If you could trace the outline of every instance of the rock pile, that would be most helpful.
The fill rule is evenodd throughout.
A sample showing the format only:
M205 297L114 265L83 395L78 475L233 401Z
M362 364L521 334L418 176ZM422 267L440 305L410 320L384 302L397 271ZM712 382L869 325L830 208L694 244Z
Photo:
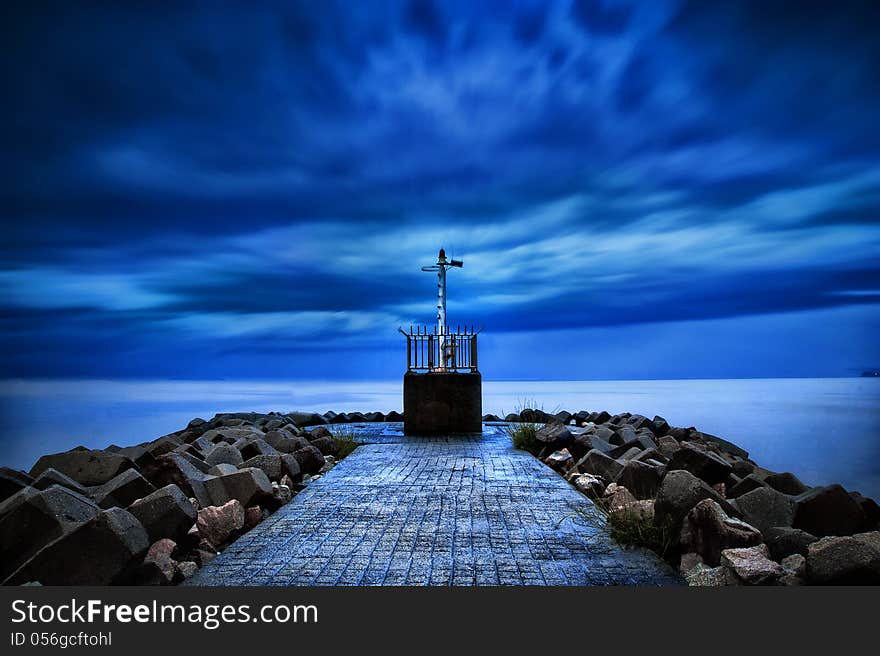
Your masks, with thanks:
M234 413L219 414L209 421L194 418L185 428L141 445L94 450L81 447L41 457L27 473L0 467L0 581L6 585L38 582L49 585L173 584L189 577L231 542L287 502L308 483L318 479L336 464L337 442L324 426L332 416L296 412L285 414ZM382 413L352 414L359 421L383 421Z
M747 452L722 438L690 428L672 427L660 416L652 418L626 413L615 415L605 412L561 412L554 415L526 409L518 415L508 415L504 421L545 423L536 433L537 442L544 446L537 456L608 511L611 522L615 513L624 513L670 532L672 547L664 554L692 585L780 585L880 583L880 507L875 501L837 485L810 487L789 472L773 473L750 460Z

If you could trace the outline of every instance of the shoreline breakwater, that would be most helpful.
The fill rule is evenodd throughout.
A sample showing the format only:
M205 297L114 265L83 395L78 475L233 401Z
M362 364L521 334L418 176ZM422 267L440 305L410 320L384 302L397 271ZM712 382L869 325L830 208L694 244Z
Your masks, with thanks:
M194 419L183 429L136 446L111 446L101 450L82 448L42 456L28 472L0 467L0 580L6 585L30 584L59 585L176 584L190 577L239 536L253 528L328 471L357 445L357 424L403 421L400 413L223 413L208 420ZM809 487L788 472L772 472L751 461L748 453L726 440L695 429L670 426L662 417L584 411L549 413L529 409L502 417L486 414L482 421L502 423L514 439L524 432L530 439L523 445L607 513L609 531L625 544L651 547L679 569L692 585L843 583L877 583L880 579L880 507L871 499L837 485Z

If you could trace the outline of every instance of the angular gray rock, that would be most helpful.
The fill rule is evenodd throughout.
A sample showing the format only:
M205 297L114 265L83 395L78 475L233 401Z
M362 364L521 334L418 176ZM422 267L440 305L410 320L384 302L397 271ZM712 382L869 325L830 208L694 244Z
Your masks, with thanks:
M304 427L320 425L326 423L325 418L318 414L313 412L295 412L288 412L287 415L298 427Z
M572 440L567 447L575 460L579 460L591 450L595 449L607 454L613 450L614 446L594 434L585 433L583 434L577 434L573 436Z
M212 478L195 467L181 454L170 453L157 458L154 464L143 472L144 476L157 488L172 484L177 485L187 496L196 498L202 507L212 505L211 499L205 488L205 481Z
M240 452L242 457L246 460L261 455L278 455L278 450L273 447L264 440L262 439L254 439L240 446Z
M685 470L711 485L724 482L732 471L732 466L720 456L704 448L700 448L691 443L685 443L683 447L674 453L668 462L668 471Z
M58 471L53 468L48 468L33 480L32 486L43 491L52 485L59 485L83 495L89 495L88 489L67 476Z
M638 499L650 499L655 497L661 481L661 473L659 469L636 460L628 460L615 479L616 483L625 487Z
M572 434L565 425L558 423L549 423L544 425L536 431L535 436L536 440L543 446L547 446L554 450L563 448L571 442L573 437Z
M132 468L123 472L104 484L91 489L91 495L102 509L116 506L125 508L137 499L144 497L155 491L155 487L150 483L138 472Z
M220 463L213 466L209 469L207 473L212 476L220 476L228 474L234 473L240 468L236 466L226 463Z
M756 489L767 487L767 484L760 478L753 473L749 473L741 480L734 485L728 488L727 493L727 497L730 499L734 499Z
M113 508L101 512L90 520L74 528L40 550L3 583L15 585L36 580L44 585L86 585L101 586L127 583L139 566L149 546L147 535L140 523L127 511L119 508Z
M748 459L749 455L747 451L736 445L715 435L698 431L692 431L690 434L690 439L696 439L716 446L726 453L736 456L744 460Z
M41 548L79 525L95 517L100 511L97 505L84 496L58 485L53 485L43 491L27 486L0 504L0 581L8 576Z
M860 505L839 485L833 485L813 488L795 497L795 513L792 525L819 537L834 535L851 535L859 530L864 521L864 515Z
M255 455L237 467L241 469L249 467L254 467L263 471L270 480L279 480L283 473L282 468L281 455Z
M601 477L606 480L614 481L623 469L623 465L607 455L598 450L594 449L586 454L583 458L575 464L579 472L593 474Z
M302 473L309 474L316 474L320 471L324 464L323 454L315 447L310 445L294 452L294 456L298 463Z
M318 426L311 429L306 432L306 439L310 441L321 438L326 437L333 437L332 433L329 429L324 426Z
M272 485L268 478L262 470L254 468L246 468L233 473L206 479L204 485L212 501L211 505L220 506L233 499L237 500L245 507L257 504L272 497Z
M47 469L53 468L71 478L83 486L95 486L104 484L122 472L135 466L134 462L126 456L103 451L78 448L70 451L42 456L30 470L30 476L35 477Z
M336 455L338 452L338 447L336 441L333 437L321 437L311 441L311 446L318 449L322 455Z
M732 504L739 512L744 521L764 532L774 527L786 527L791 526L794 518L794 503L791 498L769 487L760 487L736 498Z
M802 482L793 474L789 472L782 473L775 473L768 476L764 480L770 487L785 494L795 496L803 493L811 488Z
M880 585L880 531L846 536L836 536L824 537L809 546L807 556L807 577L810 583L817 584L854 585Z
M880 506L873 499L863 496L857 492L850 492L850 495L853 499L860 507L863 513L864 521L862 526L859 532L869 532L880 529Z
M817 541L817 537L802 530L789 527L774 527L767 529L764 533L764 538L773 559L779 561L793 554L798 554L806 556L810 544Z
M6 467L0 467L0 503L23 488L32 484L34 479L27 473Z
M661 482L655 501L655 524L660 525L667 522L671 524L673 530L678 531L685 517L696 504L705 499L711 499L717 502L728 516L737 514L734 509L719 493L704 482L689 472L684 470L669 471Z
M282 477L287 476L293 482L298 482L302 476L302 471L298 461L294 455L290 454L281 454L280 458L282 470Z
M667 459L671 458L676 451L681 448L680 444L674 437L667 435L657 438L657 448Z
M244 459L239 450L230 444L225 444L221 443L214 447L205 457L205 462L210 465L215 465L223 463L237 466L243 463Z
M169 538L177 542L182 541L195 522L197 514L195 508L184 493L177 485L170 484L136 501L128 507L128 511L141 523L145 530L151 543L163 538Z
M711 499L704 499L695 505L684 519L680 535L681 550L685 553L697 553L705 564L717 566L720 562L723 549L756 546L762 542L762 535L758 529L738 519L729 517L717 502Z

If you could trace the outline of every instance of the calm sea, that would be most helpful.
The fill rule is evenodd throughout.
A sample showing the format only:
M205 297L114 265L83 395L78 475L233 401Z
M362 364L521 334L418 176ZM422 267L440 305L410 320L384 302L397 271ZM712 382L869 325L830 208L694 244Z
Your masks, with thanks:
M880 379L849 378L845 379L792 379L625 381L484 381L484 411L501 415L526 405L550 411L588 409L664 416L672 425L691 426L724 437L747 449L758 463L772 470L789 470L813 485L837 482L880 500ZM401 382L241 381L1 381L0 386L0 414L4 420L0 441L0 465L28 469L40 454L69 449L74 446L103 447L113 443L124 445L144 441L183 427L193 416L208 418L217 412L310 410L363 411L401 409Z

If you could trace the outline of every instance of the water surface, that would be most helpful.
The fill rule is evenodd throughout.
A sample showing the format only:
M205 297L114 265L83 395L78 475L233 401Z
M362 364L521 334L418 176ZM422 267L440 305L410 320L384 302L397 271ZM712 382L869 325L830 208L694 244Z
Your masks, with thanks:
M880 499L880 380L867 378L839 379L777 379L639 381L484 381L484 412L503 414L526 404L550 411L588 409L663 415L672 425L691 426L722 436L747 449L758 463L773 470L794 472L810 485L841 482L847 487ZM183 427L193 416L208 418L217 412L311 410L362 411L402 409L401 381L350 382L298 381L0 381L0 408L4 429L0 437L0 464L28 469L41 454L69 449L77 445L99 448L112 444L124 445L144 441Z

